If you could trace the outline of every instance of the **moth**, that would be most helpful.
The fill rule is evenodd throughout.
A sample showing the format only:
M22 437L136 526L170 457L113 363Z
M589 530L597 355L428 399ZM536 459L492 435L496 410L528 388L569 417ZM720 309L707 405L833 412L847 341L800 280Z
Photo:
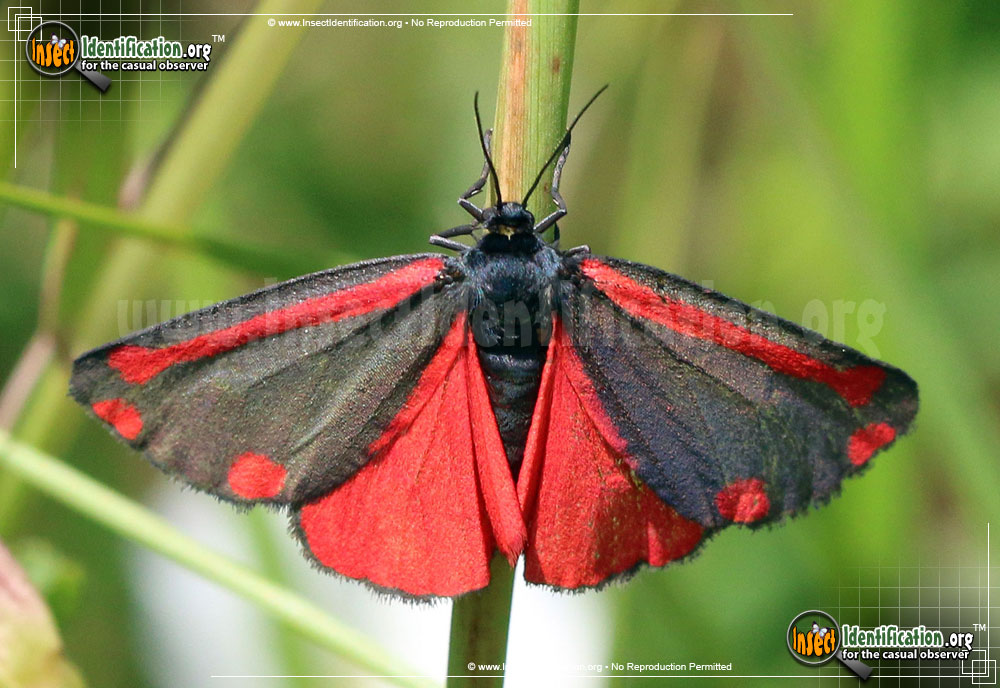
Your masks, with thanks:
M691 555L716 531L734 523L757 528L829 500L846 477L863 472L872 457L909 430L918 406L916 383L903 372L794 324L653 267L592 254L586 246L561 250L557 224L568 212L558 187L574 127L597 95L578 114L521 201L504 200L478 110L474 109L485 164L478 179L458 200L473 222L433 235L429 242L454 254L422 253L366 261L300 277L171 320L85 353L73 363L72 396L153 464L175 478L239 506L266 505L289 511L293 531L315 565L405 597L457 596L487 586L494 552L514 563L523 555L525 580L566 590L599 585L646 565L659 567ZM550 166L553 211L537 221L526 205ZM491 181L496 204L480 209L471 200Z

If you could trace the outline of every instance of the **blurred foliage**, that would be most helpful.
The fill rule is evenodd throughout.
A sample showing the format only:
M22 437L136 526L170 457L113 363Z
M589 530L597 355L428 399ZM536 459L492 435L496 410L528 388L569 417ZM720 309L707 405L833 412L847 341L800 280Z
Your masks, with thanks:
M81 590L85 584L85 572L81 566L53 547L51 543L37 538L30 537L14 544L12 553L24 569L29 579L42 596L58 621L69 621L74 614L79 603Z
M769 531L726 531L690 563L641 574L629 584L604 593L615 607L612 657L632 661L724 661L751 673L786 673L795 669L777 639L796 612L821 604L849 568L916 560L922 552L981 552L987 520L997 515L1000 353L996 343L1000 281L1000 142L999 138L1000 6L992 2L674 3L669 11L793 11L794 17L581 17L572 101L580 104L604 82L613 86L578 128L562 188L572 213L561 225L564 243L657 265L802 323L804 315L827 314L809 324L906 369L922 386L917 429L827 507ZM491 112L502 34L492 29L316 29L306 32L269 99L187 222L193 233L250 247L278 246L321 269L328 254L365 258L426 250L427 235L464 220L453 201L481 168L471 115L471 93L478 89ZM12 168L14 137L0 136L7 181L114 208L125 180L153 163L198 94L201 76L145 74L116 82L103 97L72 75L57 82L35 80L25 64L2 61L3 80L19 75L17 169ZM62 365L42 383L65 390L68 357L124 332L292 274L277 267L263 278L184 251L153 246L153 265L94 310L83 307L122 240L80 231L66 272L59 313ZM57 504L26 492L14 516L0 524L0 536L43 538L86 572L76 613L60 618L66 646L92 686L148 686L135 631L137 615L122 541ZM0 210L0 333L0 380L8 379L36 327L43 261L54 223L35 213L4 206ZM69 403L54 412L58 424L18 432L116 489L139 498L156 476ZM162 21L121 20L122 31L211 41L211 34L237 35L239 17L168 17L181 5L164 1ZM584 3L583 12L660 12L662 2ZM858 316L868 301L885 308L876 334ZM14 104L2 99L0 117L9 132ZM117 35L119 18L101 21L102 35ZM434 1L421 11L460 11ZM124 0L120 12L137 12L140 4ZM252 9L228 3L225 13ZM332 2L323 11L348 11Z
M74 665L63 656L63 646L51 612L18 562L0 541L0 686L7 688L84 688L84 682Z

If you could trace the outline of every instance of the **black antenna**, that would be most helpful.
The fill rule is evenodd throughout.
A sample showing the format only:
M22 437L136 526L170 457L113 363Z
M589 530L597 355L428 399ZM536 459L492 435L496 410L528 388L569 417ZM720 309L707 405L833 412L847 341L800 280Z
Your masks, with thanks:
M521 203L525 207L531 195L540 182L545 171L552 163L569 142L571 133L573 129L582 116L598 97L608 88L609 84L606 85L599 89L583 107L568 127L566 132L553 152L547 161L542 167Z
M494 164L486 145L478 105L478 91L476 91L474 97L474 109L478 132L482 150L489 168L492 177L494 190L496 197L496 206L502 204L502 199L498 177Z

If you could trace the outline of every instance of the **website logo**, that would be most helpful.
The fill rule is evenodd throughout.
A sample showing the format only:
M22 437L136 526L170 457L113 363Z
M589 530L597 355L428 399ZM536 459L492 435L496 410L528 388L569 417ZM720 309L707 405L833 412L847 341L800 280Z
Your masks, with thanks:
M60 77L74 70L101 91L105 93L111 84L111 79L96 71L83 69L80 63L82 48L80 38L72 28L63 22L51 20L41 22L30 31L25 43L25 51L28 62L36 72L48 77Z
M811 610L800 613L792 620L786 632L786 644L791 655L802 664L810 666L822 666L835 658L862 680L866 680L872 674L872 668L858 660L845 658L842 653L842 641L838 624L832 616L825 612L817 610Z

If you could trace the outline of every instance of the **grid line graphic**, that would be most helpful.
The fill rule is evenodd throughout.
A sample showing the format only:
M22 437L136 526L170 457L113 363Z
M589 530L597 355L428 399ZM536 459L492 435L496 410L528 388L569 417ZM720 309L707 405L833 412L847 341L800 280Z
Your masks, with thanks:
M884 625L897 625L901 630L924 626L929 630L940 630L947 644L954 634L974 634L973 644L967 659L919 659L919 648L916 659L859 659L875 669L866 685L885 686L961 686L997 684L996 651L991 642L993 593L992 583L991 524L985 525L985 547L973 555L959 557L941 554L930 558L918 554L914 562L878 561L873 565L852 567L843 571L831 604L827 608L842 626L847 624L869 629ZM822 677L818 685L857 686L858 678L832 661L818 672Z

